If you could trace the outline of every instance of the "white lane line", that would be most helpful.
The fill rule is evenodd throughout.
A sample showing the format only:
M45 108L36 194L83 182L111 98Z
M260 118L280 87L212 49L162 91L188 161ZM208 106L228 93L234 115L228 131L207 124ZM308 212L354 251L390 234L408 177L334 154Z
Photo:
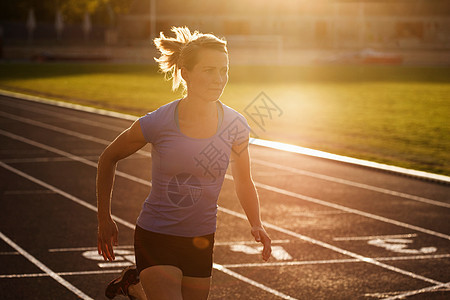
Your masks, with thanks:
M446 183L450 183L450 177L442 175L409 169L369 161L325 152L317 150L294 145L271 141L256 139L252 139L251 144L257 145L273 149L315 157L328 159L334 161L338 161L347 163L391 172L425 179L435 180ZM23 100L41 103L54 106L67 108L84 112L88 112L111 117L123 120L134 121L138 118L138 116L110 111L108 110L95 108L87 106L60 101L53 100L43 97L34 96L0 89L0 95L12 98L16 98Z
M90 271L68 272L57 272L56 274L60 276L67 276L88 275L98 275L116 273L121 273L123 269L116 269L114 270L106 270ZM0 275L0 279L22 278L31 278L42 277L46 277L50 276L46 273L30 273L26 274L10 274Z
M4 163L0 161L0 166L6 169L39 185L53 191L58 194L70 200L91 210L97 213L97 207L89 203L74 196L59 189L34 177L23 172ZM118 217L113 215L113 219L117 222L125 226L134 230L135 225L130 223L129 222Z
M129 266L133 265L133 263L131 262L119 262L115 261L117 262L110 262L102 263L98 263L98 266L101 268L120 268L122 269Z
M370 293L364 294L365 297L380 299L385 299L390 296L392 297L393 296L405 293L413 292L417 291L415 290L413 291L400 291L388 292ZM445 289L447 290L442 289L441 291L450 291L450 289ZM432 292L436 292L434 291L429 291ZM405 299L404 297L403 299Z
M414 234L408 234L388 235L384 235L370 236L350 237L338 237L332 239L335 241L349 241L364 240L381 239L400 238L410 238L415 237L418 235L413 233Z
M72 201L85 207L93 211L97 212L97 208L83 200L82 200L63 191L34 177L12 167L0 161L0 166L16 174L25 178L46 188L52 190L61 195ZM226 273L229 275L234 277L238 279L254 285L260 288L266 287L265 288L278 293L278 292L267 287L263 285L251 280L236 273L223 268L221 271ZM117 222L133 230L135 229L135 225L128 222L112 214L112 218ZM284 298L287 299L294 299L292 298Z
M436 174L399 167L355 158L338 155L326 152L303 147L279 142L257 139L251 139L250 144L258 145L269 148L289 152L315 157L322 158L334 161L342 162L359 166L362 166L390 172L414 177L424 179L429 179L434 180L448 184L450 181L450 177L448 176Z
M48 251L52 253L55 252L71 252L90 251L97 250L97 247L77 247L73 248L59 248L49 249ZM119 246L113 247L116 249L132 249L135 247L132 245L122 245L124 246ZM134 229L134 228L135 227L131 228Z
M104 145L109 145L110 141L94 137L93 136L80 133L58 127L41 122L11 114L4 112L0 112L0 116L3 117L24 123L31 125L36 126L47 129L67 135L86 140L98 143Z
M284 228L268 223L264 222L264 226L280 232L328 249L357 259L397 273L434 284L442 284L441 282L410 272L388 265L379 262L373 259L359 255L354 253L329 244L309 237L305 236ZM30 180L67 198L85 207L94 211L98 211L96 207L55 187L14 168L0 161L0 165L14 173ZM222 207L218 207L218 210L237 217L244 220L248 220L245 215ZM113 215L113 219L131 229L134 229L134 225Z
M291 261L268 263L255 263L233 264L224 264L225 267L238 267L281 266L283 266L313 264L341 263L357 262L361 262L361 260L355 259L334 259L332 260L326 260L304 261ZM387 261L410 260L438 259L445 258L449 258L450 254L431 254L429 255L426 254L422 255L397 256L389 257L374 257L369 259L380 261ZM70 252L93 251L98 249L95 247L80 247L76 248L61 248L49 249L48 251L52 253L63 252ZM215 243L215 246L227 246L236 245L236 243L228 242L224 243ZM115 249L134 249L133 245L116 246ZM5 252L5 255L12 255L16 252ZM271 244L279 244L275 239ZM254 244L249 242L245 242L245 244Z
M414 278L419 279L435 284L440 284L440 282L397 268L384 264L378 262L374 260L342 249L331 245L305 236L269 223L266 223L268 228L274 229L278 231L321 246L345 255L347 255L376 265ZM218 209L223 212L236 216L240 218L246 219L245 215L234 211L219 207ZM256 183L254 184L265 187L276 192L286 193L287 191ZM341 206L332 204L318 199L310 198L315 201L319 201L319 203L324 203L327 205L333 205L334 208L338 207L343 208ZM0 165L4 165L11 169L24 174L29 177L34 178L20 171L5 164L0 162ZM406 225L410 228L417 227L396 221L395 222L404 226ZM89 204L77 198L76 199L80 201L86 205L92 206L96 212L96 208ZM418 227L417 228L421 229L417 231L428 231L428 230ZM58 189L56 189L72 197L74 197ZM298 196L298 194L293 193L289 192L289 194L293 194ZM382 220L387 218L377 217ZM366 214L371 215L373 219L375 215ZM4 131L0 130L0 134ZM344 208L352 211L352 209ZM51 185L45 184L49 187ZM231 177L232 176L226 175L227 176Z
M344 255L349 256L364 262L375 265L382 268L390 270L397 273L434 284L441 284L441 282L407 271L379 262L371 258L365 257L361 255L343 249L332 245L309 237L292 231L278 226L270 223L264 222L264 226L277 231L297 238L311 243L333 251ZM248 220L245 215L219 206L219 210L228 214L235 216L244 220Z
M82 157L78 156L72 154L55 148L23 137L10 133L0 129L0 134L10 138L42 149L51 152L55 153L59 155L84 164L97 168L97 163L86 159ZM142 179L138 177L130 175L126 173L116 170L116 174L121 177L140 183L146 185L151 186L151 182L147 180Z
M238 241L234 242L232 241L230 242L216 242L215 241L214 246L223 246L240 245L261 245L261 244L254 241ZM289 240L272 240L271 243L274 244L286 244L292 242Z
M223 264L224 267L229 268L244 268L267 267L271 267L294 266L308 265L331 264L354 263L361 263L362 261L358 259L335 259L331 260L325 260L303 261L296 261L276 262L254 263L227 264Z
M78 105L72 105L70 104L66 106L69 107L79 109L86 111L87 109L88 108ZM114 115L111 112L94 109L90 109L91 112L100 112L103 114L110 115ZM47 100L45 101L41 100L43 99L38 99L38 97L28 97L28 101L29 100L32 98L37 98L33 100L46 103L47 103L51 102ZM65 105L61 105L60 102L56 101L50 101L55 105L63 106ZM124 118L122 114L114 114L117 117ZM133 117L127 117L129 118L125 118L131 120L136 118ZM293 150L289 150L283 149L287 151L291 151ZM405 170L408 171L415 171L413 170ZM293 146L291 145L286 145L289 146ZM313 155L311 154L306 154L309 155ZM435 175L433 174L428 174L431 175ZM269 141L265 141L263 142L267 142ZM420 173L424 173L425 174L426 173L422 172ZM18 94L19 95L18 93L16 96L16 98ZM279 148L278 146L277 150ZM390 167L392 166L387 166Z
M417 260L428 259L432 259L449 258L450 256L450 254L435 254L433 255L425 255L405 256L398 256L390 257L376 258L376 260L385 261L407 260Z
M347 212L340 211L336 210L322 211L316 210L312 210L314 211L294 211L290 213L292 217L293 216L306 217L315 218L326 215L333 215L346 214Z
M447 203L434 200L405 193L390 190L365 184L343 179L321 174L273 163L258 159L252 157L252 162L269 167L291 172L297 174L311 177L319 179L351 186L360 188L389 195L429 204L432 205L450 208L450 203ZM99 122L86 120L72 117L71 120L80 123L85 123L89 125L102 128L106 128L107 124ZM43 127L52 130L60 128L37 121L33 121L34 125ZM16 115L4 113L9 118L24 122L29 120ZM70 135L82 137L79 135L86 136L76 132L67 130L63 130L66 132L70 132ZM139 153L147 157L151 157L150 153L146 151L140 150ZM60 117L60 115L53 113L44 113L56 117ZM114 127L113 130L123 130L123 128L118 128ZM28 108L21 108L27 110L31 110ZM103 142L109 142L103 140Z
M292 297L264 285L241 275L222 266L214 263L213 268L233 277L265 291L283 299L293 300L297 299ZM62 276L90 275L100 275L110 273L120 273L123 269L118 269L114 270L91 271L77 272L64 272L56 273L57 275ZM35 273L33 274L18 274L4 275L0 275L0 279L17 278L27 278L46 277L50 275L43 273Z
M270 191L321 205L334 208L343 211L363 216L369 218L406 228L422 232L449 240L450 240L450 236L445 234L395 220L350 208L340 205L292 192L261 183L255 182L255 185ZM69 158L97 168L97 164L93 162L61 150L31 140L5 131L0 129L0 134L4 135L11 138L40 148ZM151 182L127 174L116 170L116 175L120 176L139 183L149 186L151 186ZM233 181L233 177L229 174L225 174L226 179Z
M405 299L405 297L411 296L423 293L435 291L442 288L450 288L450 282L441 284L433 286L413 291L409 291L398 295L386 298L383 299L385 300L390 300L401 299Z
M423 289L418 289L420 290L399 291L382 292L374 293L367 293L363 295L366 297L382 299L385 299L390 296L394 296L406 293L420 291ZM444 289L439 289L439 291L450 291L450 288L446 288ZM437 290L431 290L433 291L428 291L431 292L437 292ZM434 287L436 286L432 286L430 287Z
M236 278L242 281L259 288L263 290L279 297L283 299L297 299L292 297L275 290L268 287L262 284L243 276L233 271L232 271L221 265L214 263L213 265L214 269L218 270L226 274Z
M53 191L45 190L8 190L4 192L3 191L3 195L28 195L45 194L51 194L55 193Z
M41 122L25 118L11 114L0 111L0 116L7 118L27 124L40 127L67 135L97 143L104 145L108 145L112 142L107 140L94 137L94 136L84 134L70 130L55 126L51 125ZM140 150L135 153L147 157L151 157L151 154L146 151Z
M75 248L57 248L47 250L50 252L71 252L86 251L97 250L97 247L77 247ZM237 241L235 242L216 242L215 241L214 246L221 246L240 245L259 245L261 244L254 241ZM272 244L278 244L289 243L292 241L288 240L272 240ZM132 245L121 245L123 246L118 246L114 248L121 249L132 249L135 247Z
M357 259L335 259L331 260L324 260L302 261L273 262L269 263L252 263L230 264L223 264L224 267L231 268L237 268L262 267L287 266L312 265L321 264L331 264L354 263L360 263L364 261ZM439 254L437 255L425 255L409 256L387 257L379 257L369 258L378 261L395 261L414 260L437 259L446 258L450 258L450 254Z
M274 229L278 231L298 238L329 249L342 254L353 257L362 261L364 261L395 272L428 282L435 284L441 284L440 282L394 267L378 262L374 260L331 245L308 237L291 231L269 223L264 223L267 228ZM1 162L0 165L1 166L17 174L43 186L67 198L92 210L97 211L96 207L59 189L29 175ZM246 216L240 213L220 207L219 210L242 219L246 220ZM113 216L114 220L134 230L134 225L122 219Z
M337 259L335 260L302 261L299 261L270 263L258 263L236 264L222 264L223 267L228 268L270 267L279 266L295 266L304 265L327 264L352 263L360 263L361 261L357 259ZM395 257L384 257L372 258L378 260L405 260L428 259L449 258L450 254L444 254L440 255L415 256ZM89 275L113 273L120 273L123 269L109 269L107 270L88 271L68 272L58 272L55 274L62 276L85 275ZM50 275L44 273L31 273L27 274L8 274L0 275L0 279L5 278L18 278L41 277L46 277ZM96 247L87 247L77 251L82 251L83 249L92 250L96 250ZM380 293L375 294L366 294L366 296L376 296ZM401 292L393 292L396 294L404 293L405 291ZM120 249L125 247L116 247ZM12 252L18 255L18 252ZM128 247L132 249L132 246Z
M1 160L4 162L9 164L14 163L14 164L21 163L38 163L59 162L63 162L72 161L72 159L65 157L37 157L33 158L25 158L11 159L7 159ZM88 160L95 161L97 160L99 156L97 155L95 156L79 156L81 157Z
M93 113L101 115L108 116L124 120L128 120L132 121L136 119L136 116L128 115L121 113L90 107L76 104L68 102L64 102L60 100L59 101L37 96L29 95L21 93L4 90L0 88L0 95L8 97L17 98L21 100L25 100L34 102L43 103L49 105L87 112Z
M369 213L337 204L329 202L297 193L289 191L258 182L254 182L256 187L262 188L276 193L288 196L309 202L333 208L365 217L376 220L395 225L409 229L422 232L431 235L443 238L450 241L450 236L442 233L427 229L417 226L402 222L388 218ZM232 176L226 173L225 178L233 180Z
M404 193L390 190L356 182L325 175L320 174L308 171L282 165L258 159L252 158L252 162L255 162L261 165L281 170L290 172L295 174L307 176L319 179L337 183L368 190L377 192L393 196L399 197L432 205L450 208L450 203L447 203L434 200Z
M28 106L21 105L17 105L17 101L13 103L2 101L2 105L5 105L10 107L17 108L28 111L54 117L54 118L58 118L62 120L70 121L87 125L104 129L106 129L120 132L127 128L125 127L112 125L105 122L100 122L87 119L70 116L52 111L37 108Z
M442 284L440 282L397 268L384 264L378 262L374 260L342 249L334 246L308 237L269 223L265 223L267 227L278 231L321 246L345 255L347 255L392 271L418 279L435 284ZM301 199L320 204L356 213L387 222L412 229L417 228L415 230L442 237L444 235L446 239L450 239L450 237L436 232L385 218L351 209L345 207L309 197L290 192L263 184L255 182L255 185L276 192L296 197ZM246 219L245 215L220 207L218 209L231 215ZM20 171L0 162L1 165L4 165L19 172L24 173ZM72 155L77 160L83 162L81 158ZM227 174L225 177L232 180L232 176ZM1 134L5 133L12 135L0 129ZM57 149L53 148L61 153L64 152ZM68 154L65 151L64 154ZM83 201L76 198L80 201L83 202Z
M0 238L17 251L23 256L40 269L51 277L60 284L76 295L82 299L86 299L94 300L87 295L57 274L45 265L14 242L1 232L0 233Z

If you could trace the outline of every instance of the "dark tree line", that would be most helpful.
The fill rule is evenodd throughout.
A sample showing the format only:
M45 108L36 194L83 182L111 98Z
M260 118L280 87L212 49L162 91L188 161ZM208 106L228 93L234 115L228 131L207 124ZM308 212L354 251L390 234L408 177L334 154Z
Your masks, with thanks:
M54 22L56 13L59 9L64 17L65 22L70 23L80 23L87 11L92 17L93 23L105 25L114 25L117 14L125 13L128 11L133 0L4 0L0 2L0 21L10 21L25 22L27 18L29 10L33 9L37 22Z

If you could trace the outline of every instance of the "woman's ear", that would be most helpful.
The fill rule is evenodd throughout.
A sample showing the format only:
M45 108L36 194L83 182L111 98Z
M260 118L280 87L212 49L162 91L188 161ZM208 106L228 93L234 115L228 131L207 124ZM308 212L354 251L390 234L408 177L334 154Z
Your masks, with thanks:
M189 77L188 70L184 67L182 67L181 70L181 76L186 83L187 85L188 83Z

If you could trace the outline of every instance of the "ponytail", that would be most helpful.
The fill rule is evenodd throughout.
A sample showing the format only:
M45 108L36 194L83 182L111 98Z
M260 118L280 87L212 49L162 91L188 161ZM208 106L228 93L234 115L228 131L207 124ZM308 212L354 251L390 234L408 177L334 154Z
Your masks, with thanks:
M155 60L159 65L160 70L165 74L166 80L172 80L172 90L177 90L181 83L186 91L186 84L181 75L181 68L184 67L191 71L197 62L197 54L200 49L205 48L218 50L227 53L227 46L226 41L218 38L211 34L204 34L197 31L192 32L186 27L172 27L171 31L175 33L175 37L166 37L161 31L160 37L154 39L154 44L161 54L160 58L155 58Z

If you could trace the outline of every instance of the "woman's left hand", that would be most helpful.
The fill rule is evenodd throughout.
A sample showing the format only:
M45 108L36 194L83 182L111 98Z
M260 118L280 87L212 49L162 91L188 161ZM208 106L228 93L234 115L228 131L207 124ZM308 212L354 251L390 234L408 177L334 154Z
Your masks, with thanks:
M256 242L261 242L263 245L262 257L264 261L266 261L270 258L272 250L271 247L271 240L264 228L260 226L256 226L252 227L251 232L254 237Z

